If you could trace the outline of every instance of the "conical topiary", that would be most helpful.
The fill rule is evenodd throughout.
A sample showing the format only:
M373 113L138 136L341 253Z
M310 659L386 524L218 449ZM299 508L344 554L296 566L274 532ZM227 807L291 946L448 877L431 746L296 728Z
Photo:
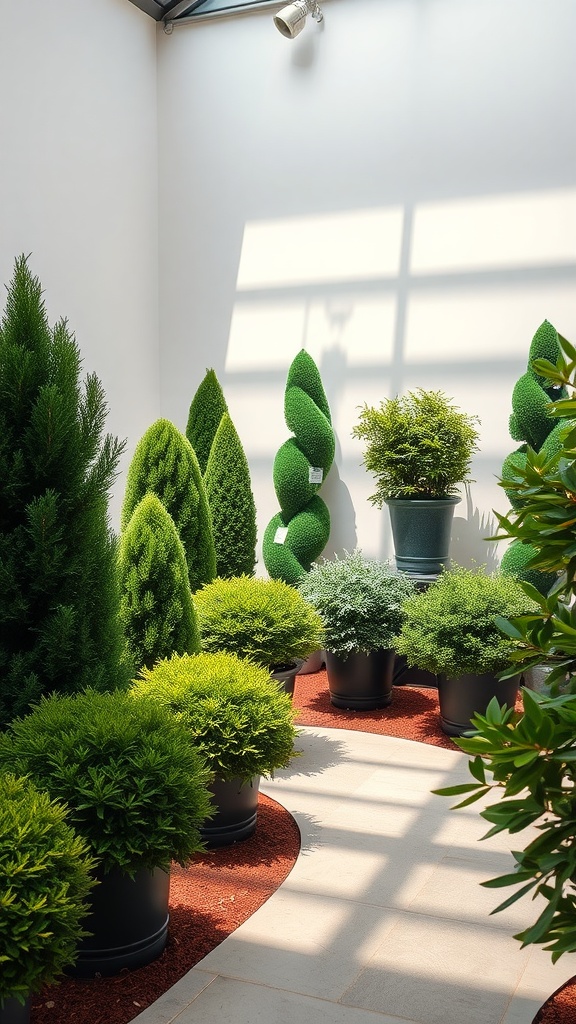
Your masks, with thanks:
M158 419L146 432L138 443L128 471L126 491L122 510L121 525L125 529L137 505L148 491L156 494L170 514L183 544L188 567L190 587L193 592L213 579L216 573L215 553L210 514L203 481L194 450L185 436L168 419Z
M561 353L557 331L549 321L545 320L534 335L530 346L527 369L514 386L512 398L512 411L509 421L510 434L513 439L524 443L505 458L502 468L502 478L507 496L513 509L518 509L522 502L514 489L505 486L506 480L510 480L525 467L528 447L537 452L543 451L551 458L561 447L560 434L564 427L563 423L549 414L549 402L566 397L566 390L555 386L546 386L548 382L533 369L533 362L538 359L546 359L555 364ZM504 553L501 562L501 572L532 584L542 593L546 594L555 581L555 575L530 568L530 563L537 553L534 547L514 540Z
M205 474L212 445L222 417L228 410L222 389L213 369L209 369L198 388L190 406L186 431L186 435L196 454L202 475Z
M217 430L211 450L204 479L211 514L216 555L216 576L229 578L244 575L253 575L256 561L256 512L247 460L238 435L228 413L224 413Z
M129 653L137 669L144 666L149 668L159 659L169 657L173 654L197 653L200 649L198 625L189 585L187 566L183 546L171 517L158 497L148 492L137 506L121 537L119 556L119 569L121 585L121 617Z
M285 393L285 417L287 425L294 435L285 442L276 454L273 472L274 484L280 509L267 526L263 541L263 557L269 575L295 586L324 548L328 540L330 529L330 518L328 508L317 493L333 462L335 447L335 440L328 403L317 366L309 355L302 349L292 362L288 375Z
M124 680L120 663L122 644L118 613L115 540L109 527L107 502L123 443L103 432L107 410L102 384L93 373L81 381L81 360L78 347L64 320L49 328L39 280L31 275L25 256L17 258L0 333L0 728L25 711L46 692L72 693L89 685L102 690L118 687Z

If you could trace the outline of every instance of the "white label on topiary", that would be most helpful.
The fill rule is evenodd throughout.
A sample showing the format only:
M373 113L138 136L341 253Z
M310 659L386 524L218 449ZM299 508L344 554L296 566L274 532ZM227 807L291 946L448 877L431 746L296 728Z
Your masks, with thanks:
M314 484L321 484L323 481L323 469L319 467L315 467L309 466L309 483Z
M274 542L280 544L284 544L287 536L288 531L288 527L278 527L275 534L274 538Z

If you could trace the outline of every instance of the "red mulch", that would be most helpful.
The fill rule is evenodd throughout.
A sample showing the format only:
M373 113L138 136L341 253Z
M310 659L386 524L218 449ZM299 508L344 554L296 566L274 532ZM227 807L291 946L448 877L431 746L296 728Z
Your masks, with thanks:
M171 874L169 939L165 951L156 961L146 967L111 978L82 981L66 978L58 986L46 987L33 1004L30 1024L127 1024L170 987L267 900L289 873L299 852L300 839L298 827L287 811L274 801L260 793L256 834L246 841L198 856L188 869L174 868ZM392 703L386 708L374 712L337 709L330 704L326 672L297 677L293 704L300 710L296 723L329 728L341 728L395 736L454 749L453 741L443 733L439 725L437 692L433 688L394 686ZM575 977L551 996L536 1015L533 1024L576 1024L576 981Z

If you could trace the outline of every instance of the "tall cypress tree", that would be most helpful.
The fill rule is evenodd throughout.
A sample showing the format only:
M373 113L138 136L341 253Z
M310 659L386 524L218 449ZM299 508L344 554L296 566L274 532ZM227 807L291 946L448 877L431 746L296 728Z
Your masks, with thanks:
M218 577L233 577L243 575L253 575L256 561L255 549L257 536L255 503L251 487L249 468L241 442L228 413L223 414L213 442L204 479L208 501L212 518L214 541L216 552L216 569Z
M190 407L186 431L186 435L196 454L201 472L205 474L212 444L222 417L228 410L222 389L213 369L209 369L193 397Z
M120 684L122 640L118 612L119 605L115 540L108 523L107 500L124 444L103 431L107 410L102 384L92 373L82 383L80 351L64 320L49 328L39 280L31 275L25 256L17 258L0 329L0 727L24 712L47 691L73 692L89 685L99 689L111 689Z

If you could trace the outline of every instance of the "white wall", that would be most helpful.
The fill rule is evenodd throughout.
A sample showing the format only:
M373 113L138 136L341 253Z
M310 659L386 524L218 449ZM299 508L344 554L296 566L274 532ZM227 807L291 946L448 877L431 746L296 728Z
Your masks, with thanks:
M261 531L277 507L272 485L272 461L277 448L287 436L282 407L286 369L301 346L308 348L321 369L338 436L338 462L323 490L334 517L330 551L359 544L367 553L385 556L391 552L387 517L367 503L373 484L361 466L361 445L349 437L358 405L418 386L445 390L464 410L481 416L482 438L469 497L458 508L453 537L453 556L488 560L492 553L482 539L490 530L491 508L507 506L495 478L512 443L507 428L512 386L525 367L531 335L546 317L565 335L576 340L576 64L573 58L576 12L573 0L555 0L553 9L537 0L332 0L324 5L325 25L310 24L294 42L274 30L270 12L180 27L169 37L159 31L161 410L183 428L192 394L209 366L217 370L251 465Z
M56 5L42 0L20 0L16 5L0 0L0 97L0 283L9 283L16 255L30 252L30 268L42 280L50 320L67 317L82 352L85 372L95 371L105 385L110 411L106 427L134 445L141 433L159 414L157 186L156 24L126 0L60 0ZM122 485L119 480L112 511L116 521Z

